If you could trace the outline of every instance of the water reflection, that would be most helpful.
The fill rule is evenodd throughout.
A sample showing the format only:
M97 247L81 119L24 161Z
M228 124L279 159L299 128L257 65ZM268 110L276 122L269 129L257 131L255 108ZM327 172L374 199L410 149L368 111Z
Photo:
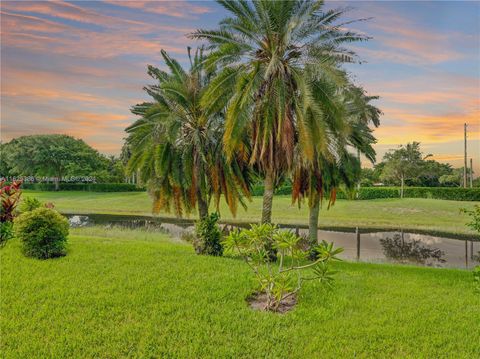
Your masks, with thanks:
M383 247L383 250L385 257L394 261L405 263L413 262L414 263L426 265L432 262L445 263L446 261L444 258L446 252L434 247L432 248L427 245L424 245L421 240L417 240L405 241L403 233L401 234L396 234L392 237L380 238L380 242Z

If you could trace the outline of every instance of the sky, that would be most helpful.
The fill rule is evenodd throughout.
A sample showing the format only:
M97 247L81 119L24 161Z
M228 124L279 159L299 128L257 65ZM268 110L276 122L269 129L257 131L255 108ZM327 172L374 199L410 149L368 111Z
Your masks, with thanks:
M1 140L5 142L22 135L64 133L81 139L105 154L119 154L125 135L124 129L136 119L129 110L132 105L149 99L142 87L153 82L146 72L147 63L162 68L160 48L187 66L186 47L200 44L187 38L187 34L199 28L213 29L227 13L222 7L211 1L107 1L1 1ZM425 154L432 154L434 159L460 168L463 164L463 124L468 123L468 151L474 162L474 170L480 174L480 1L326 1L326 8L350 6L347 18L368 20L349 25L351 29L373 37L370 41L348 46L358 54L361 64L348 64L347 69L358 84L363 86L369 94L381 96L376 105L382 110L381 125L375 132L378 142L375 147L379 161L387 150L412 141L420 141Z

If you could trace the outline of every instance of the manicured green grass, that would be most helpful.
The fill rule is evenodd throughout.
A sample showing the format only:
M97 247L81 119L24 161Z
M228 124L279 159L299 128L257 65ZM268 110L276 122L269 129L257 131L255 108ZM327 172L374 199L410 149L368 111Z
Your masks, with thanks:
M251 310L244 301L255 286L248 266L238 259L197 256L189 245L157 233L111 229L87 228L73 231L66 257L44 261L25 258L21 255L19 243L14 239L1 251L1 350L3 358L90 358L149 357L188 358L390 358L394 357L429 358L480 358L480 296L474 292L471 271L350 263L336 264L339 272L334 290L329 292L316 283L307 282L300 294L297 306L293 311L282 315Z
M460 212L460 208L471 208L480 202L467 202L427 199L377 199L357 201L338 200L334 206L327 211L326 204L320 214L320 225L326 227L395 228L444 232L455 234L474 234L464 225L468 220L467 216ZM146 193L138 192L108 193L76 192L41 192L25 191L24 196L34 196L43 201L52 201L60 211L74 213L95 213L118 214L150 215L151 201ZM300 210L297 206L292 206L290 196L276 196L274 200L273 221L278 223L297 224L308 224L308 210L305 204ZM239 207L236 221L256 222L261 217L262 197L253 197L252 202L248 204L248 210ZM222 219L227 220L232 219L232 216L222 201L221 211ZM172 216L172 214L161 214Z

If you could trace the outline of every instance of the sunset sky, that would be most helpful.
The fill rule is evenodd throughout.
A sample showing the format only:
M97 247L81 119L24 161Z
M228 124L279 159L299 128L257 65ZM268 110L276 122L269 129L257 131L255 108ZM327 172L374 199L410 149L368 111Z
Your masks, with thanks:
M148 99L141 87L152 82L146 73L146 64L162 66L159 53L162 48L186 65L186 47L199 45L186 38L186 34L198 28L213 28L226 13L218 4L208 1L153 1L101 1L53 2L1 1L1 140L6 141L21 135L53 133L64 133L81 138L101 152L108 154L119 154L125 134L124 130L135 118L129 111L130 106ZM369 2L365 1L327 2L327 7L352 6L349 18L374 17L366 22L352 24L351 28L373 37L370 42L352 45L363 63L347 66L358 83L365 87L370 94L382 97L377 103L384 113L380 128L376 131L378 160L386 150L410 141L421 141L424 153L432 153L435 159L460 167L463 163L463 122L469 123L469 150L478 175L480 167L480 2L449 1L445 2L395 1Z

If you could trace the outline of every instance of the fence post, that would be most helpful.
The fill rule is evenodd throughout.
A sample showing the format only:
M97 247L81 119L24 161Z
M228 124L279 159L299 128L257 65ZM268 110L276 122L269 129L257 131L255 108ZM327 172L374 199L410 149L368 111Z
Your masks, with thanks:
M356 235L357 249L357 261L361 260L360 259L360 236L359 227L356 227L356 232L355 230Z
M470 241L470 257L473 262L474 256L474 248L473 241Z
M468 240L465 240L465 264L467 270L468 268Z

